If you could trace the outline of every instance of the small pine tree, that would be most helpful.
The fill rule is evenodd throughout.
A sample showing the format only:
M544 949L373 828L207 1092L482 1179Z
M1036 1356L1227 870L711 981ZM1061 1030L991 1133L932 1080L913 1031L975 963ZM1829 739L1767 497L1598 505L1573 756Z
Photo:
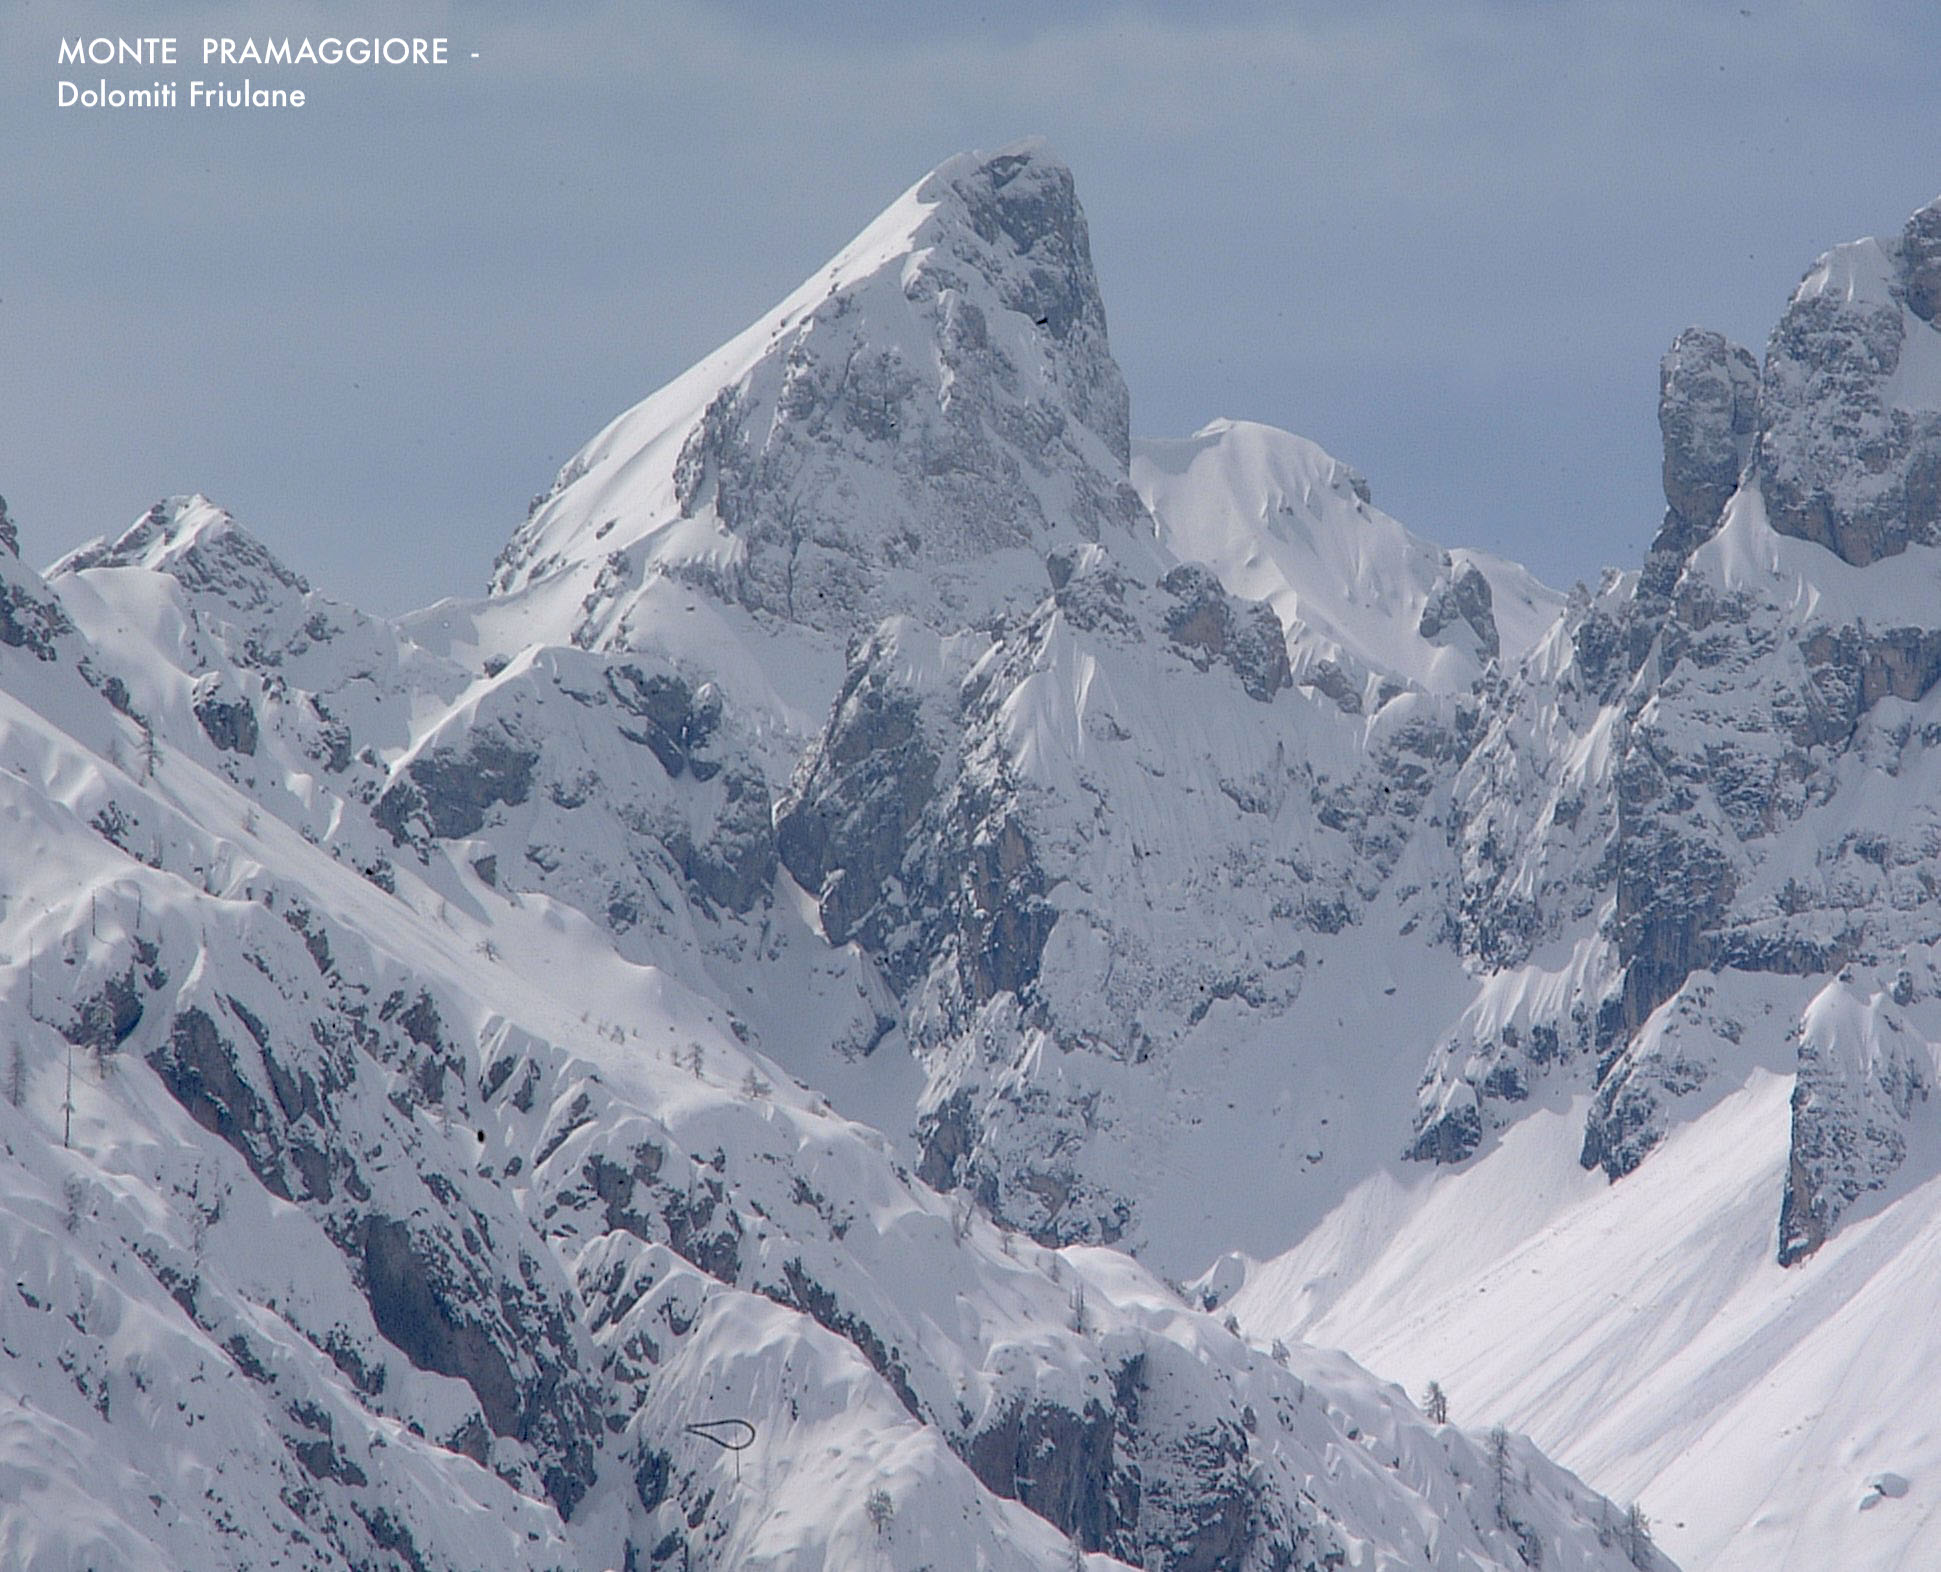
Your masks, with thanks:
M1083 1335L1087 1329L1087 1307L1084 1283L1080 1281L1074 1285L1070 1301L1071 1313L1069 1325L1072 1332Z
M741 1084L741 1095L748 1100L759 1100L766 1097L770 1089L769 1085L751 1065L746 1071Z
M1493 1478L1495 1503L1499 1524L1508 1526L1510 1518L1509 1500L1512 1482L1512 1470L1509 1432L1499 1424L1491 1429L1488 1436L1488 1456Z
M152 779L159 761L159 747L152 725L144 724L142 728L142 751L143 773L142 779L146 781Z
M1281 1338L1275 1338L1271 1344L1270 1353L1275 1362L1283 1366L1288 1364L1291 1356L1289 1347Z
M1623 1531L1624 1549L1633 1566L1639 1569L1650 1569L1653 1559L1649 1520L1641 1504L1634 1501L1628 1508Z
M1449 1420L1448 1400L1445 1392L1437 1381L1431 1380L1425 1390L1423 1400L1423 1411L1430 1422L1437 1425L1447 1424Z
M19 1038L15 1038L10 1044L7 1073L7 1097L10 1104L16 1108L23 1106L26 1082L26 1070L24 1050Z
M866 1516L872 1527L879 1536L887 1534L895 1514L894 1502L886 1490L879 1487L870 1491L865 1503Z

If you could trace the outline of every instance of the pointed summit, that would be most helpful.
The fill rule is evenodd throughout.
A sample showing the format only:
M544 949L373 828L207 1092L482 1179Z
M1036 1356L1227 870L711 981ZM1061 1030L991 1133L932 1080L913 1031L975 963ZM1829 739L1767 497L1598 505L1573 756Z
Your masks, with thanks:
M189 591L216 596L237 611L249 611L310 590L306 580L282 564L261 542L238 525L230 514L200 493L160 500L110 544L103 536L63 556L48 571L49 579L93 569L138 567L171 575Z
M951 159L918 183L762 321L610 425L569 462L499 559L492 592L536 603L542 636L587 647L625 647L641 635L652 586L671 577L759 613L843 638L892 611L916 610L963 624L1044 588L1043 556L1061 544L1149 535L1149 520L1128 483L1128 394L1110 353L1086 227L1069 170L1038 141Z

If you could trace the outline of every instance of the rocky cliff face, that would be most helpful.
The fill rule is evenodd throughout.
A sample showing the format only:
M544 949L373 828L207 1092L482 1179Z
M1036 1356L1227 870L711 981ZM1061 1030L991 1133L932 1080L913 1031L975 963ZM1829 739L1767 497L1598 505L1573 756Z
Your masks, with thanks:
M74 622L163 604L137 647L63 633L50 660L13 652L0 687L0 811L13 875L0 916L7 1206L0 1213L20 1312L7 1318L8 1466L19 1511L0 1517L7 1558L132 1565L475 1566L919 1564L946 1541L1002 1568L1062 1566L1079 1546L1104 1564L1212 1570L1328 1565L1373 1534L1419 1565L1516 1565L1515 1534L1463 1503L1483 1468L1479 1446L1333 1358L1252 1349L1121 1256L1048 1252L909 1179L876 1136L745 1051L717 998L617 955L560 901L508 893L464 862L500 816L557 785L548 755L478 747L498 721L593 710L590 737L624 725L654 787L716 786L731 768L706 694L566 648L476 698L508 707L459 729L472 753L402 752L391 782L419 797L331 795L335 813L410 830L386 878L270 810L314 776L273 727L241 779L190 710L170 708L178 634L228 658L218 600L289 651L290 628L242 595L99 559L48 584L18 570L35 604L80 607ZM1583 1487L1532 1455L1520 1512L1558 1551L1604 1566ZM721 1417L752 1422L755 1447L735 1460L689 1427ZM1405 1528L1427 1515L1447 1526L1433 1554ZM218 667L254 697L262 661ZM668 898L709 899L700 879Z
M1468 1155L1559 1058L1582 1052L1595 1088L1582 1156L1616 1178L1634 1170L1680 1114L1702 1106L1751 1059L1795 1072L1794 1160L1781 1205L1779 1257L1791 1262L1818 1245L1841 1210L1899 1166L1908 1125L1932 1075L1926 1048L1889 1053L1830 1045L1821 982L1883 1002L1912 988L1934 936L1917 913L1933 875L1927 821L1929 711L1936 679L1935 553L1921 492L1926 432L1941 392L1927 374L1941 340L1921 313L1929 208L1896 241L1840 247L1810 271L1775 333L1755 388L1751 358L1712 333L1682 333L1665 360L1660 388L1667 518L1641 572L1577 603L1509 690L1458 789L1464 818L1464 943L1502 992L1539 944L1575 935L1569 986L1507 1038L1478 1027L1503 1011L1475 1008L1430 1066L1415 1151L1444 1160ZM1770 977L1796 1022L1783 1043L1754 1043L1742 1009L1720 1007L1720 973Z
M1504 564L1419 543L1372 507L1368 482L1294 438L1228 422L1128 459L1124 401L1069 174L1034 147L940 169L766 321L589 444L508 548L479 624L546 628L618 667L559 684L582 713L562 725L520 665L505 665L394 768L377 819L420 857L441 837L513 889L539 889L594 917L633 954L762 994L777 866L811 899L817 936L861 969L832 1037L858 1052L896 1036L921 1059L920 1169L1045 1240L1124 1241L1168 1259L1199 1233L1166 1216L1154 1176L1233 1125L1211 1109L1179 1128L1149 1111L1245 1039L1272 1076L1271 1038L1328 1043L1347 1016L1308 986L1325 964L1437 976L1437 1004L1381 1031L1423 1071L1414 1098L1344 1134L1314 1107L1282 1175L1316 1216L1340 1184L1315 1156L1337 1141L1462 1162L1552 1084L1590 1091L1583 1160L1620 1178L1752 1053L1741 1017L1705 1002L1720 971L1803 979L1925 939L1828 871L1828 845L1883 872L1896 855L1847 824L1838 784L1881 756L1868 719L1880 703L1921 704L1941 656L1908 567L1884 602L1842 576L1927 548L1920 478L1933 395L1929 209L1895 241L1838 249L1806 277L1761 364L1715 333L1681 333L1660 367L1665 519L1641 568L1563 601ZM719 637L797 639L825 675L795 692L707 642ZM717 619L707 640L671 634L698 600ZM625 744L590 740L593 710L611 710ZM655 684L648 725L620 698ZM661 773L628 767L645 745Z
M1773 529L1816 543L1857 567L1900 554L1913 544L1935 544L1941 523L1941 425L1936 418L1941 360L1935 344L1935 258L1941 203L1918 211L1895 240L1860 242L1831 251L1804 279L1773 336L1761 382L1762 429L1758 446L1759 479Z

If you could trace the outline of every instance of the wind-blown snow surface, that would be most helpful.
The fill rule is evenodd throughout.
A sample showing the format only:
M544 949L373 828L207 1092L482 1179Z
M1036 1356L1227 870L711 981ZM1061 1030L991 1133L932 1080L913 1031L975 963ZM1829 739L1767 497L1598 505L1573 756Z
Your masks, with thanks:
M1111 720L1142 737L1106 775L1155 824L1179 809L1157 781L1170 705L1205 709L1204 752L1244 738L1261 779L1204 783L1244 842L1279 783L1280 749L1241 719L1300 703L1347 768L1365 724L1339 696L1293 689L1285 629L1167 550L1129 478L1126 412L1068 171L1036 144L946 164L770 320L595 440L507 549L493 596L387 625L318 595L206 498L176 497L37 577L0 541L0 1228L12 1274L0 1320L0 1557L27 1566L917 1568L1615 1568L1664 1560L1618 1543L1618 1509L1515 1437L1485 1446L1331 1352L1249 1343L1121 1252L1055 1244L1089 1235L1049 1201L1035 1239L911 1175L975 1157L1027 1197L1053 1022L1117 1031L1136 990L1087 1001L1084 965L1193 928L1187 897L1123 930L1113 906L1191 866L1187 819L1133 854L1091 851L1057 798ZM1157 981L1146 1037L1169 1046L1209 1018L1193 990L1229 974L1204 937L1191 967ZM985 1086L983 1151L953 1153L923 1110ZM1416 737L1452 721L1454 702L1422 689L1373 729ZM1069 912L1064 984L1034 992L1022 966ZM1107 1131L1099 1196L1158 1197ZM1340 884L1358 854L1346 829L1326 829L1318 862ZM731 1456L689 1426L744 1418L754 1443ZM869 826L909 830L888 867L870 862ZM842 1115L791 1070L810 1073L889 1132ZM1269 903L1243 880L1235 913Z
M1648 1502L1662 1544L1688 1566L1737 1569L1920 1566L1941 1525L1934 1485L1941 1455L1922 1399L1940 1354L1926 1307L1934 1293L1940 1198L1932 1152L1915 1165L1923 1177L1897 1187L1805 1264L1782 1269L1772 1257L1771 1196L1786 1173L1789 1077L1756 1068L1714 1111L1679 1130L1634 1178L1613 1186L1574 1163L1581 1107L1545 1110L1517 1127L1488 1161L1442 1182L1376 1180L1301 1248L1251 1272L1231 1305L1248 1331L1336 1343L1414 1387L1439 1380L1459 1417L1522 1429L1621 1496Z

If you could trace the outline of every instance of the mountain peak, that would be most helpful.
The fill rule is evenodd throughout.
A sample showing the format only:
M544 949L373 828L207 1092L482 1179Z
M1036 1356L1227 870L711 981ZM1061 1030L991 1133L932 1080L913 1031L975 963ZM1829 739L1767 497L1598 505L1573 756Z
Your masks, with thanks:
M1061 341L1081 324L1105 337L1105 321L1090 258L1089 233L1070 170L1040 137L1010 143L994 154L968 153L946 161L915 188L919 199L935 203L934 227L943 228L959 213L986 246L1002 248L1030 265L1010 304ZM1102 433L1116 446L1124 447L1111 433Z
M214 593L239 610L255 608L290 593L307 594L309 583L279 562L264 545L235 522L233 517L203 494L167 497L153 506L112 542L100 537L63 556L48 571L49 578L100 568L139 568L169 574L190 590Z
M1769 521L1781 533L1821 544L1856 567L1941 539L1941 341L1941 203L1940 199L1915 213L1897 237L1854 241L1825 252L1804 277L1770 341L1759 392L1758 474Z
M1150 533L1129 479L1129 397L1112 357L1083 215L1069 169L1039 140L952 158L917 182L822 269L747 331L607 427L569 462L502 555L491 587L554 607L538 620L554 640L608 648L641 639L654 612L641 599L658 580L673 578L756 612L845 638L891 611L915 610L962 624L1043 589L1045 552L1112 534L1129 543Z

